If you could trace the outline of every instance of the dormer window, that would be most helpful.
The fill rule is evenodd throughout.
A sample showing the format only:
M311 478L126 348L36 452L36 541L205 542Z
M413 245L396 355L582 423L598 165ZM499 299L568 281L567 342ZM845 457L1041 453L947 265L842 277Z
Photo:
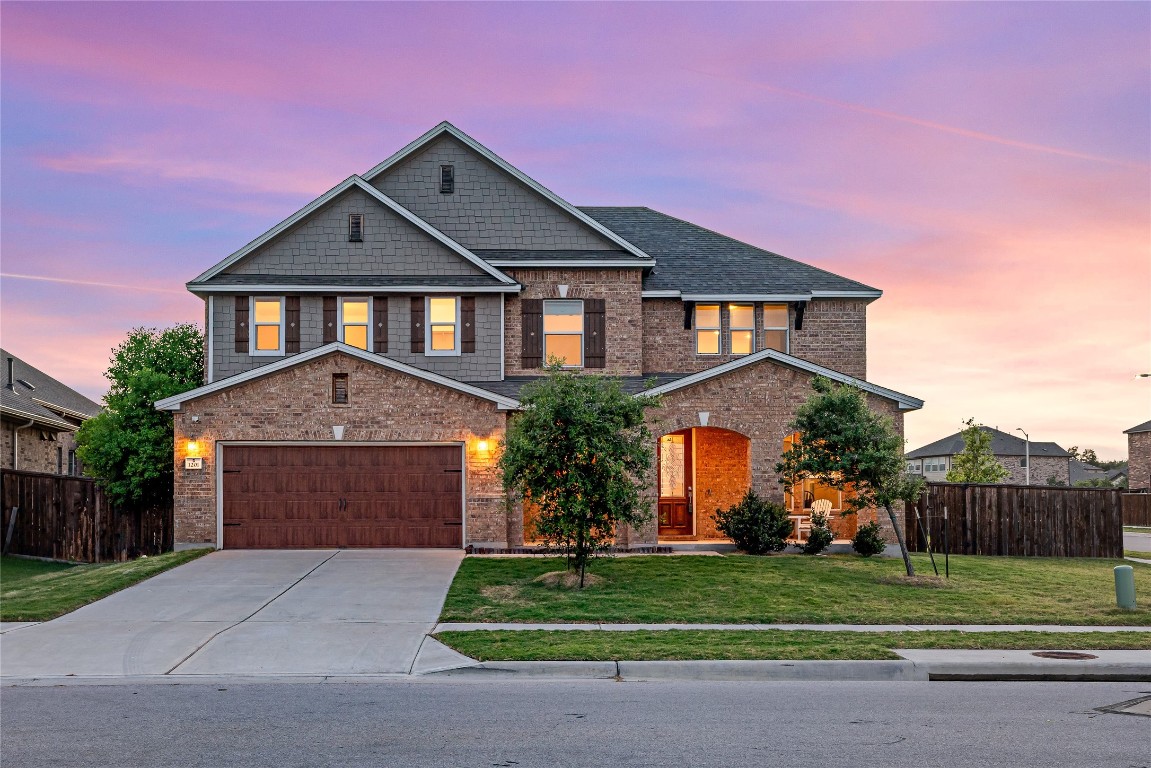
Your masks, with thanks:
M448 164L440 165L440 194L452 194L454 191L454 165Z
M364 214L350 214L348 218L348 242L363 242L363 236Z

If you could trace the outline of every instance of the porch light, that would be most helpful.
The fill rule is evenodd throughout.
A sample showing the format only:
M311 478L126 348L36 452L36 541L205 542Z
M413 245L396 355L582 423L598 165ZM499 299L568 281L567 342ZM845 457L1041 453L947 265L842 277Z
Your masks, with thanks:
M199 444L197 440L191 439L186 442L186 455L190 457L199 457Z
M481 453L487 453L489 448L488 440L481 440L477 442L477 451Z

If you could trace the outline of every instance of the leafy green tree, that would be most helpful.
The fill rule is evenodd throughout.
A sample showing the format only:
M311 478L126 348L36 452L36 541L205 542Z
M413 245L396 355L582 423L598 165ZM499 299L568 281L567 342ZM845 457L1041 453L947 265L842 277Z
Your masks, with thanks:
M1068 451L1072 458L1091 465L1101 466L1096 453L1093 449L1086 448L1081 451L1077 446L1072 446Z
M864 508L881 507L886 511L896 534L907 574L914 577L914 569L909 556L902 528L895 515L894 506L897 501L910 502L918 498L924 486L923 477L908 474L903 456L903 440L888 417L881 416L868 408L864 393L856 387L835 384L821 376L813 380L814 393L797 410L795 419L788 426L800 435L775 467L783 484L792 485L806 478L819 478L820 482L841 489L852 486L855 495L845 502L852 513Z
M173 482L173 422L170 414L155 410L155 401L187 391L203 383L203 334L195 324L180 324L162 331L152 328L135 328L114 351L105 375L111 386L104 399L105 410L82 425L77 434L77 453L87 473L96 478L113 504L140 507L167 506L172 502Z
M972 417L963 423L967 426L962 432L964 443L964 450L953 457L951 470L946 475L946 482L963 483L998 483L1010 476L1009 471L1000 464L991 450L992 437L990 433L984 430L982 425L975 422Z
M658 405L658 398L634 397L623 391L618 379L571 373L552 363L545 378L523 387L520 398L523 408L510 422L499 460L505 489L511 498L520 498L539 510L535 525L539 538L566 555L569 570L579 573L579 586L583 589L588 561L611 545L619 525L639 526L650 520L650 499L644 499L647 475L652 465L652 437L644 422L645 409Z

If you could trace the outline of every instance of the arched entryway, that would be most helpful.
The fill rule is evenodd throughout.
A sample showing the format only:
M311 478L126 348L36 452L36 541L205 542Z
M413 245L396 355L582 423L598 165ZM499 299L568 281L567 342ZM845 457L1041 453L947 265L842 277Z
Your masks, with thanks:
M658 491L657 518L659 538L666 540L723 538L716 528L714 517L716 510L730 507L739 501L751 485L751 440L736 431L713 427L695 427L666 434L660 437L658 443Z

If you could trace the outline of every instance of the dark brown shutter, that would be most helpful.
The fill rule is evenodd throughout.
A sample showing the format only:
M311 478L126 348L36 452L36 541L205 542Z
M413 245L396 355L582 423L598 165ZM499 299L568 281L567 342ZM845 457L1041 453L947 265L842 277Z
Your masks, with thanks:
M584 299L584 368L604 368L606 355L606 332L605 299Z
M333 296L323 296L323 343L326 344L338 341L337 314L337 298Z
M425 304L423 296L413 296L411 299L411 344L410 348L412 353L424 354L424 347L425 331L424 327L425 317Z
M543 350L543 302L539 299L521 299L522 337L521 365L524 369L541 367Z
M235 296L235 351L239 353L249 353L249 296Z
M300 349L300 296L288 296L286 300L285 320L286 324L285 335L285 353L298 353Z
M378 296L373 298L373 352L378 353L386 353L388 349L388 301L387 297Z
M694 302L686 301L684 304L684 330L691 330L693 326Z
M475 297L468 297L466 296L461 298L461 353L475 353Z

